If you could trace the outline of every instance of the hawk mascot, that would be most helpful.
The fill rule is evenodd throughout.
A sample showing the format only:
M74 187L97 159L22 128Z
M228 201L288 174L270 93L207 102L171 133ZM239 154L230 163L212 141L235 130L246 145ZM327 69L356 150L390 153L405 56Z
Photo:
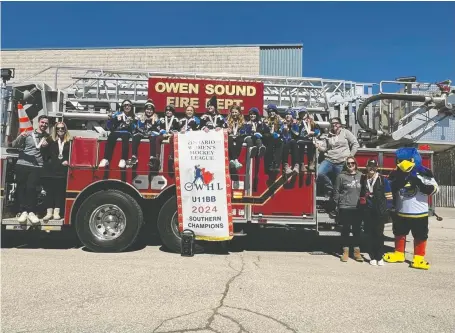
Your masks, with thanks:
M393 221L393 231L395 238L395 251L384 254L384 260L390 263L405 262L405 251L406 237L411 230L414 240L414 255L411 267L419 269L429 269L430 265L425 259L425 254L428 235L429 210L428 197L438 192L438 186L430 170L422 166L422 159L416 148L401 148L396 151L396 160L397 168L390 174L389 179L391 183L392 191L394 198L396 215Z

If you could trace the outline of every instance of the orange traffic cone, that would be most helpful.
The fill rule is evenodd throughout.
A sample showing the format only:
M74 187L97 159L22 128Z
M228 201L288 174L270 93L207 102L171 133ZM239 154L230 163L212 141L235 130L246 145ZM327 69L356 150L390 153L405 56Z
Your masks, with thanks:
M19 127L20 133L28 131L33 131L33 127L28 116L23 108L23 105L19 103L17 106L18 110L19 122Z

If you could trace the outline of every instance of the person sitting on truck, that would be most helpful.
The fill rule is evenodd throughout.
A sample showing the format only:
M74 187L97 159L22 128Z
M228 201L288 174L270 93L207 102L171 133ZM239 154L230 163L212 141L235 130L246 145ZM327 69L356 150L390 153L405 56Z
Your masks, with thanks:
M349 237L352 229L354 249L354 259L359 262L363 262L359 247L361 234L362 212L360 208L359 203L361 188L361 183L362 173L358 169L357 160L351 156L347 158L347 159L344 165L344 171L337 176L334 188L334 200L342 229L341 234L342 240L343 252L340 258L341 262L347 262L349 257Z
M333 197L333 184L332 179L335 179L341 172L348 156L355 156L359 146L357 139L350 131L342 128L340 118L335 117L330 120L331 125L331 129L324 145L317 143L316 146L318 150L325 153L325 158L319 166L317 178L319 183L322 185L326 195L329 197ZM329 174L333 174L333 178L329 178Z
M285 119L282 125L281 133L282 132L283 147L282 162L285 174L289 175L293 173L299 173L299 150L297 142L299 135L300 130L299 125L295 118L295 114L292 109L288 109L286 113ZM291 163L293 168L292 170L288 162L289 154L291 157Z
M119 168L125 168L129 150L129 140L135 127L135 116L132 103L131 101L126 99L122 103L122 111L117 111L110 115L107 124L107 126L110 131L108 137L103 159L101 161L99 165L100 168L106 167L110 162L118 138L121 138L122 144L121 158L118 164Z
M132 141L132 156L130 160L128 160L128 166L132 166L138 164L138 149L142 139L149 139L150 150L150 155L148 164L150 168L159 169L159 158L157 155L158 150L157 146L160 129L160 125L158 117L155 111L155 106L152 100L149 99L145 104L145 108L144 113L137 117L136 122L135 130Z
M264 126L260 116L259 111L255 106L249 110L249 118L246 122L246 132L247 136L245 141L250 149L250 155L252 158L256 156L260 158L264 156L266 148L263 144L262 139L263 128Z
M15 172L17 187L16 191L17 195L17 200L19 204L19 209L21 213L17 222L24 223L28 220L33 224L40 223L39 219L35 214L37 202L37 188L40 184L40 178L43 165L43 160L42 149L49 145L50 137L47 131L49 124L48 116L42 115L38 119L38 128L32 131L26 131L21 133L12 143L12 147L20 149L18 159L15 166Z
M233 104L230 108L228 117L227 118L227 130L229 134L228 137L228 151L230 163L230 166L238 170L242 167L242 164L238 161L244 141L246 137L246 131L245 120L241 112L241 107Z
M373 159L367 160L366 171L366 175L362 176L361 185L360 202L363 213L363 220L365 224L365 228L370 239L370 264L374 266L383 266L384 262L383 258L384 252L384 237L383 239L384 226L388 219L388 211L392 208L393 198L390 182L384 177L378 173L378 162Z
M168 140L170 147L168 161L170 168L174 167L173 166L174 155L173 136L174 133L178 133L180 129L180 125L179 120L174 114L175 113L175 109L173 105L167 105L165 109L165 113L164 117L160 118L160 136L159 140L158 145L161 146L161 144L164 140Z
M208 101L207 108L207 112L201 116L201 129L206 131L218 128L227 128L227 124L225 118L218 112L217 107L217 100L215 95Z
M267 165L267 169L271 172L279 172L282 156L283 146L283 142L281 137L282 121L278 114L278 110L275 104L269 104L266 110L267 116L264 120L264 134L263 138L265 146L266 146L265 161Z
M300 128L299 141L299 151L301 152L300 161L302 165L301 172L307 172L307 170L311 172L315 172L315 145L314 140L319 136L320 132L319 126L315 123L313 118L309 114L305 108L301 108L298 113ZM306 166L304 162L305 148L307 153L308 169Z
M52 134L52 140L44 151L44 162L42 178L42 184L46 194L45 205L46 203L47 213L43 218L44 222L52 219L59 220L64 216L64 211L66 192L66 187L71 137L66 124L63 122L57 122L54 127Z
M195 131L200 129L201 122L200 118L195 115L195 110L193 106L187 106L185 111L185 115L184 117L180 119L179 124L180 131L183 133L189 131Z
M160 135L167 137L173 136L172 135L172 134L179 131L180 130L180 126L179 119L174 115L175 111L175 109L173 105L167 105L165 109L165 113L163 118L162 116L159 121L161 130L160 131Z

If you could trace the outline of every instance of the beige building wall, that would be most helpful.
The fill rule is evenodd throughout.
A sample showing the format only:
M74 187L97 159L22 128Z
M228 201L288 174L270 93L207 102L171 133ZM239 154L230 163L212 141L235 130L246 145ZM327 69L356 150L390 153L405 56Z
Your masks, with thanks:
M243 74L258 75L260 63L260 49L256 46L244 46L240 47L202 47L160 48L131 48L109 49L92 49L9 50L1 50L1 68L10 67L16 68L16 78L10 82L23 80L50 66L65 66L86 67L103 69L157 71ZM65 70L59 72L57 85L60 89L72 84L71 75L81 75L86 71L71 71ZM55 68L39 75L30 80L44 82L54 88Z

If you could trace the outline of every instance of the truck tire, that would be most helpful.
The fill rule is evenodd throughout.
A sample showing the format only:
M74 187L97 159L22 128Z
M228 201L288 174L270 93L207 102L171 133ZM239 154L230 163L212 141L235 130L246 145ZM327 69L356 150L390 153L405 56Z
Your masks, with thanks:
M141 208L137 201L130 195L117 190L103 190L95 193L86 198L80 206L76 216L76 230L79 240L90 250L96 252L120 252L131 246L135 241L143 224L143 213Z
M160 235L163 245L169 250L176 253L181 253L181 239L180 234L178 230L177 209L177 201L176 196L171 196L162 207L159 214L157 223L158 231ZM195 247L195 252L200 253L204 252L204 248L200 242L196 242Z

